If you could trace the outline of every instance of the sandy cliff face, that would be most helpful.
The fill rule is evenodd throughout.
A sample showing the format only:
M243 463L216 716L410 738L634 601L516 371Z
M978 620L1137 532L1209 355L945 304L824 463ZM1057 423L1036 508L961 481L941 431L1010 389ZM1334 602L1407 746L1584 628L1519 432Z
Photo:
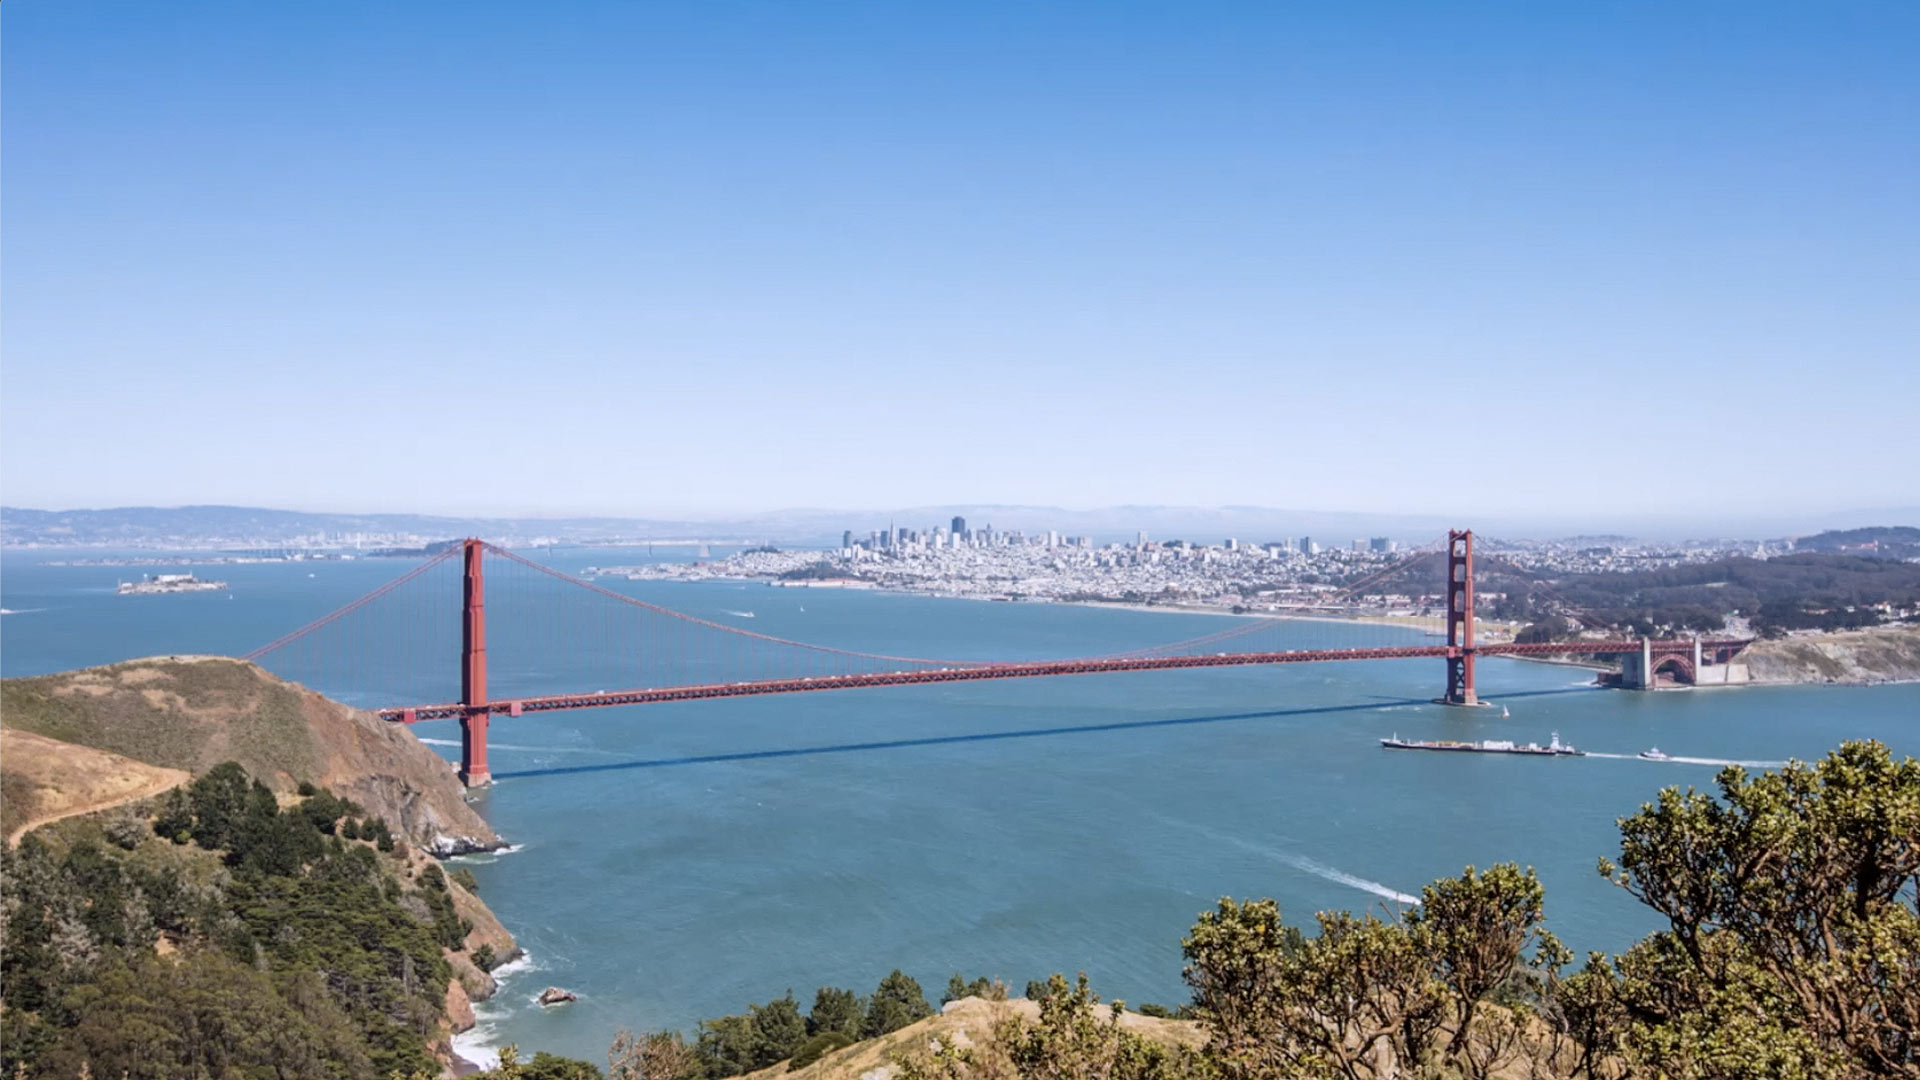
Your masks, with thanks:
M280 680L249 662L217 657L162 657L0 683L0 722L11 728L107 751L154 765L198 774L226 760L238 761L250 774L285 792L308 780L362 804L414 844L442 854L501 846L501 840L465 801L464 789L447 763L404 729Z
M1901 626L1784 638L1778 640L1757 642L1740 654L1756 682L1783 683L1865 683L1920 680L1920 626Z

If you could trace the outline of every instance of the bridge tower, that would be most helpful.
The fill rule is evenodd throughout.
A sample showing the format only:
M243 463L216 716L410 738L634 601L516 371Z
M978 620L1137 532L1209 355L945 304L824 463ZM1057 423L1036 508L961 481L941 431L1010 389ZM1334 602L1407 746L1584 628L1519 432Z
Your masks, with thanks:
M489 719L485 633L483 541L468 538L464 543L464 581L461 703L462 749L460 780L469 787L484 786L492 782L487 760L487 731Z
M1445 695L1437 700L1446 705L1479 706L1475 684L1473 534L1471 530L1449 532L1447 576L1447 681Z

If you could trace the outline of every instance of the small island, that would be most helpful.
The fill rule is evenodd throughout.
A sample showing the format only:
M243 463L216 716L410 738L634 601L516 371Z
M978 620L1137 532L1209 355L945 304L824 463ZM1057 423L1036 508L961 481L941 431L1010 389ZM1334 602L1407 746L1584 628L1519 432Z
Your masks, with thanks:
M118 595L146 595L225 590L229 584L223 581L201 580L191 573L159 574L144 576L139 582L120 582L117 589Z

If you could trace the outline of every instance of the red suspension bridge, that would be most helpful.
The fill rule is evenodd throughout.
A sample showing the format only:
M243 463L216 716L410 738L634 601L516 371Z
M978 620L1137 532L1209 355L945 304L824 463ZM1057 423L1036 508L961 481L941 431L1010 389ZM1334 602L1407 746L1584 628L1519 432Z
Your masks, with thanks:
M1384 640L1360 640L1358 621L1294 616L1238 620L1219 632L1127 652L1059 659L941 660L825 646L754 632L669 609L553 569L478 539L451 546L389 584L245 656L284 673L312 671L383 696L373 711L391 722L458 719L462 727L461 779L470 786L488 784L487 735L492 716L801 692L1055 676L1340 661L1424 658L1444 660L1446 678L1440 704L1477 706L1476 658L1641 654L1646 672L1673 666L1689 679L1706 654L1722 661L1747 643L1743 640L1584 640L1553 642L1476 641L1473 533L1456 530L1442 550L1425 551L1322 599L1313 610L1323 614L1444 553L1444 642L1423 643L1406 624L1375 626ZM436 693L434 677L449 671L451 598L424 583L459 574L459 683ZM489 646L511 652L510 681L525 684L496 695L489 683ZM602 681L612 670L630 689L550 692L572 679ZM488 567L509 589L489 595ZM1317 626L1324 640L1310 640L1301 627ZM542 664L574 665L575 670L534 670Z

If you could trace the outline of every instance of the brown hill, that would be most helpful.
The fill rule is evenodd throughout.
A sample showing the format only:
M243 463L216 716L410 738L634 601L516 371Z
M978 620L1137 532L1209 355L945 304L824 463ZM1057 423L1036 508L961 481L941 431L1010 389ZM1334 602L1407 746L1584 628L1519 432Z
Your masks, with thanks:
M250 663L222 657L160 657L44 676L0 681L0 720L9 728L134 759L138 763L197 774L225 761L237 761L253 776L284 792L308 780L360 803L414 843L440 854L497 848L503 843L465 801L464 790L448 763L400 727L278 679ZM17 774L7 791L26 790L13 753L7 753L0 772ZM23 765L42 766L48 747L20 755Z
M803 1068L791 1071L786 1061L747 1075L743 1080L772 1080L777 1077L795 1080L891 1080L899 1071L892 1059L911 1048L928 1048L942 1036L962 1047L976 1045L992 1037L995 1027L1013 1017L1031 1024L1039 1019L1039 1003L1023 998L995 1002L969 996L947 1004L941 1012L884 1036L859 1042L829 1054ZM1122 1026L1151 1041L1170 1046L1179 1045L1197 1049L1207 1039L1204 1029L1195 1021L1154 1018L1131 1012L1122 1015ZM1104 1022L1112 1014L1109 1005L1094 1005L1095 1015Z
M1780 639L1755 642L1737 658L1747 664L1754 681L1776 683L1872 683L1920 680L1920 626L1900 625L1849 631L1795 635Z
M5 829L7 845L15 844L27 831L64 818L109 809L127 802L156 795L191 779L186 771L159 767L106 751L65 743L23 731L0 727L0 827Z

